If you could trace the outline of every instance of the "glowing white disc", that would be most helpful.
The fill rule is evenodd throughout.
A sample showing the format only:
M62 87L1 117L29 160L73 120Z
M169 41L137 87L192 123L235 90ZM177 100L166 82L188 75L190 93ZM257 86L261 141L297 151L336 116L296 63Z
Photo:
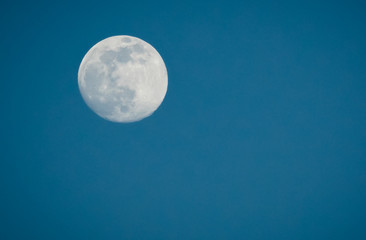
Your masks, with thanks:
M98 115L108 120L116 122L132 122L140 120L152 114L161 104L166 94L168 82L167 71L163 60L157 51L148 43L138 38L124 35L110 37L101 41L92 47L84 57L79 68L78 77L79 88L82 96L88 106Z

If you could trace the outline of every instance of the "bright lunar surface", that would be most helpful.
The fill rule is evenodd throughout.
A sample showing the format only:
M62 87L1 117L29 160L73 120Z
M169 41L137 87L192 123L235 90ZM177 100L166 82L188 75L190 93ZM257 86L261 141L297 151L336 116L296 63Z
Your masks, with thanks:
M83 59L79 68L78 77L79 88L82 96L88 106L98 115L108 120L116 122L132 122L140 120L152 114L161 104L166 94L168 82L167 71L163 60L157 51L148 43L138 38L124 35L110 37L101 41L92 47L87 53Z

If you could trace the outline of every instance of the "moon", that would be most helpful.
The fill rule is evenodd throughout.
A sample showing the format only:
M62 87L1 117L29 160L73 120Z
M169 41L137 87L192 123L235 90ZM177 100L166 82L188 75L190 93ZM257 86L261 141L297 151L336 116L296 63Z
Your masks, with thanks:
M139 121L151 115L161 104L166 94L168 83L167 69L162 58L155 48L146 42L138 38L125 35L120 35L107 38L94 45L85 55L80 65L78 73L78 84L82 97L91 110L101 117L109 121L125 123Z

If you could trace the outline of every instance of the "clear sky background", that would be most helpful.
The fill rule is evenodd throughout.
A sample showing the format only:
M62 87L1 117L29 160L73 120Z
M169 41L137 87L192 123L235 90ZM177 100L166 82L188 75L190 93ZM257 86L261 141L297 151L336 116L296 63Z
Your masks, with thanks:
M79 1L9 1L0 2L0 74L1 79L0 96L1 111L0 128L0 239L105 239L155 239L210 240L277 239L366 239L366 45L366 4L362 1ZM128 124L117 124L101 119L87 107L79 92L77 81L78 67L86 52L99 41L114 35L133 35L146 41L157 49L166 63L169 79L168 92L160 108L150 117L140 122Z

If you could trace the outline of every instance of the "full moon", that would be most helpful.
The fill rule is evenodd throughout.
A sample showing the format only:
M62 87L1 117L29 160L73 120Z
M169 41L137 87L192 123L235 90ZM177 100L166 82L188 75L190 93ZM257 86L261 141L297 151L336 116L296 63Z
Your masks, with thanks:
M99 42L90 49L84 57L80 65L78 73L78 83L81 94L87 105L97 114L103 118L115 122L133 122L138 121L151 115L161 104L166 94L168 83L167 71L163 60L155 48L146 42L138 38L124 35L107 38Z

